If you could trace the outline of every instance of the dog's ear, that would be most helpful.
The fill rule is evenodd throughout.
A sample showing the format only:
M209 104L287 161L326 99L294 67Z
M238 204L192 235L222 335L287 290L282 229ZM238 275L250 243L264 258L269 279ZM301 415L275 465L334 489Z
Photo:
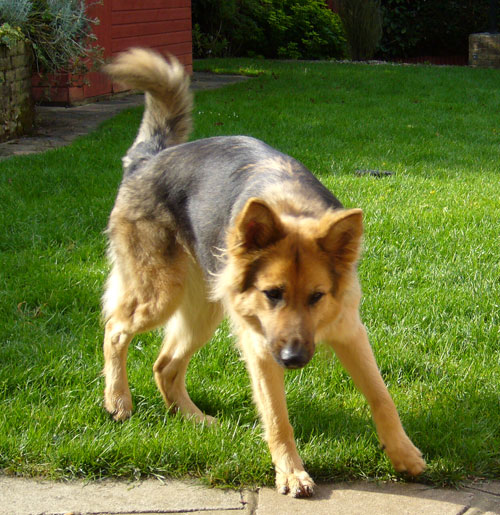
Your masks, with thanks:
M320 248L328 254L332 260L334 267L340 272L356 263L360 254L363 229L362 220L362 209L349 209L326 214L321 223L320 236L316 239Z
M248 200L236 221L236 225L238 244L248 251L262 249L281 239L286 235L282 224L279 218L273 210L263 200L252 198Z

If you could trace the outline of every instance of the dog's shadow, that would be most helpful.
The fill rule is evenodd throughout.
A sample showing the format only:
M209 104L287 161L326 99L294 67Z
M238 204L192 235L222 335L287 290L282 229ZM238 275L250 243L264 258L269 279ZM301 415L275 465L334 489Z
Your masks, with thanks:
M295 437L299 445L317 444L322 442L339 442L349 440L356 440L362 435L376 444L377 440L368 405L361 402L361 406L354 410L349 408L344 401L342 394L332 395L326 402L323 395L312 399L308 391L301 392L299 388L293 387L287 396L290 423L294 429ZM239 378L238 385L228 396L228 392L218 392L215 387L213 394L207 396L205 392L195 389L192 393L192 399L203 412L219 419L225 424L252 427L260 423L257 410L252 399L252 392L249 380Z

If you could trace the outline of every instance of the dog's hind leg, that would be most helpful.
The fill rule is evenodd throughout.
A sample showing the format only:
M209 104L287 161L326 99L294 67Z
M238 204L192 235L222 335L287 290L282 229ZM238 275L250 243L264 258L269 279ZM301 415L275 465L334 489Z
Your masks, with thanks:
M104 342L103 346L105 363L103 372L105 379L104 408L112 415L115 420L125 420L131 415L132 409L132 401L127 378L126 367L127 352L129 344L133 337L133 333L128 330L127 323L121 323L113 318L106 323Z
M106 320L104 343L104 370L105 382L104 405L107 411L117 420L124 420L130 416L132 409L132 403L126 370L127 353L129 344L135 334L151 330L164 324L177 308L182 299L187 260L187 256L181 248L172 243L172 236L152 222L144 221L134 223L112 220L110 232L112 236L110 250L113 266L103 299L103 309Z
M168 408L172 410L178 410L185 416L200 422L212 423L215 419L202 413L190 398L185 385L185 376L189 362L193 354L207 342L222 319L223 313L220 304L208 301L205 283L200 270L196 265L191 264L187 277L183 300L176 312L169 320L165 329L165 336L161 351L154 365L155 380Z

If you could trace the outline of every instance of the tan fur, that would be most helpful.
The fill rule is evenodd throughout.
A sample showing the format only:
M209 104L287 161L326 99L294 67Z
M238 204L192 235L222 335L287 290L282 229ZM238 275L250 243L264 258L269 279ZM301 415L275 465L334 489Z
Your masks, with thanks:
M161 351L154 366L155 380L168 408L201 422L212 423L213 419L203 414L190 399L185 386L185 376L190 358L211 336L225 313L229 315L250 374L254 395L276 471L276 483L280 492L298 496L312 495L314 483L305 470L297 451L287 413L281 360L290 344L301 349L304 365L313 355L316 345L323 342L331 346L370 405L380 440L396 469L418 474L426 467L420 452L406 436L395 407L380 375L358 312L361 292L356 273L362 238L362 210L317 210L297 188L290 187L287 194L271 184L260 197L248 200L227 232L227 247L222 252L223 270L211 281L206 279L187 242L179 237L174 219L166 211L150 209L151 191L131 189L125 183L120 190L108 224L109 254L112 268L103 299L103 310L106 321L104 344L105 407L116 420L124 420L131 415L132 402L126 374L126 360L128 345L135 334L165 325L165 336ZM172 134L173 140L184 139L189 122L187 112L190 100L176 64L168 64L151 54L136 50L121 58L109 68L114 76L138 87L147 87L158 112L148 108L137 140L148 137L148 117L161 116L168 118L183 112L186 118L177 121L180 134ZM292 173L287 163L274 160L269 166L286 166L285 173ZM276 303L270 295L276 289L279 297ZM251 171L260 172L260 165Z
M115 60L104 67L104 71L116 81L127 87L145 91L145 113L137 136L132 149L140 143L147 140L153 136L151 130L161 127L166 139L170 139L170 144L177 144L187 141L192 125L190 113L192 108L192 95L189 89L189 78L184 72L184 68L175 57L171 56L169 63L160 55L152 51L140 48L133 48L128 51L118 55ZM127 156L123 159L125 166L129 164ZM172 121L175 121L175 128L171 127Z

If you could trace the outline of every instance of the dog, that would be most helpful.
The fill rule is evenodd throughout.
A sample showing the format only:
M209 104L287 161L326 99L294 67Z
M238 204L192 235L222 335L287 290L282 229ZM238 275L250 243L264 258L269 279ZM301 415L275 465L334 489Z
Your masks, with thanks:
M185 375L191 356L208 341L225 314L229 316L251 378L253 393L274 465L278 491L296 497L311 497L315 485L299 458L288 417L283 378L285 370L301 368L309 362L319 341L330 345L370 405L380 442L396 470L418 475L426 468L422 455L406 435L393 402L379 372L358 310L361 296L357 272L362 236L362 210L346 208L299 162L256 139L244 136L213 137L187 143L191 128L192 97L183 67L174 57L165 58L150 50L134 48L120 55L104 68L112 79L129 87L145 91L145 111L136 139L123 159L123 178L108 224L110 271L103 298L105 378L104 407L116 420L126 420L132 413L132 401L126 374L127 349L134 335L162 326L166 327L162 348L153 368L155 380L167 407L199 422L212 423L214 419L202 413L190 399L185 386Z

